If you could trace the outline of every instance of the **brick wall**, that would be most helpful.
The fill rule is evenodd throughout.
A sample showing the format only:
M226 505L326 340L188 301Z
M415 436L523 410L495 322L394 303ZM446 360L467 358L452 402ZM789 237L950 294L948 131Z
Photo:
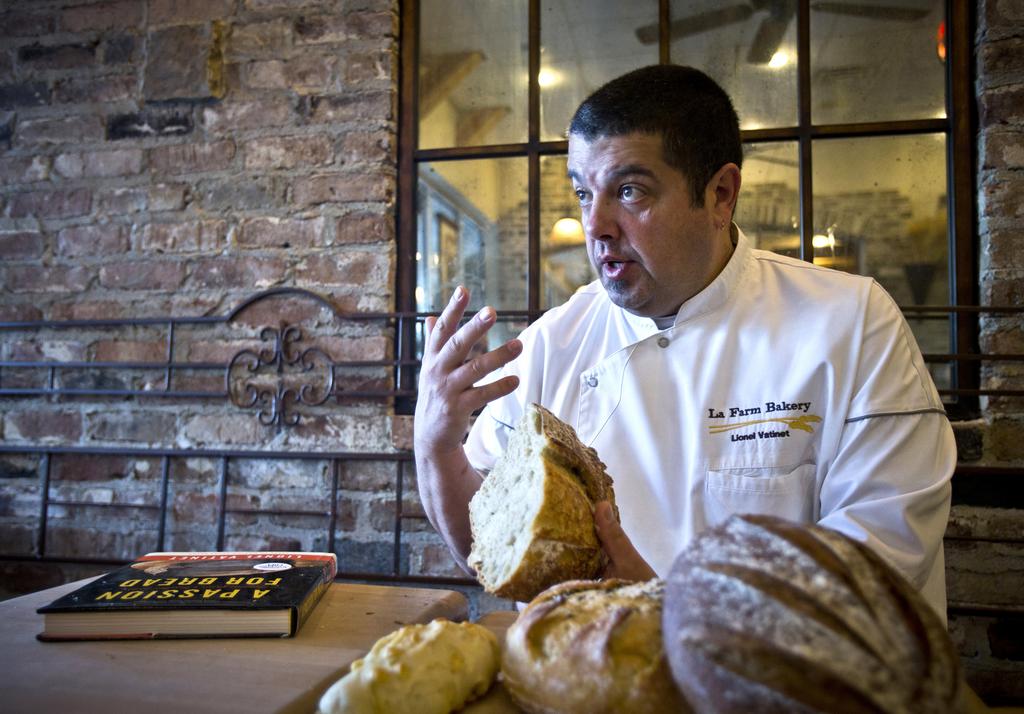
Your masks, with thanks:
M0 5L0 320L67 319L168 315L223 315L254 290L278 286L305 286L327 296L343 311L389 310L393 305L398 0L34 0ZM125 402L6 400L0 422L0 442L151 446L173 434L193 444L256 447L272 444L316 448L324 444L385 451L409 447L409 418L394 418L390 403L364 401L323 408L305 429L285 438L234 412L177 404ZM978 9L978 228L982 303L1024 303L1024 150L1024 13L1018 0L983 0ZM62 507L53 514L58 529L51 546L72 555L97 550L125 559L148 547L152 534L132 506L154 485L158 464L148 458L98 457L86 461L54 463L55 493L70 500L124 505L114 518L99 524L87 506ZM956 506L951 519L947 552L951 598L1024 607L1024 516L1016 509ZM344 506L339 514L342 556L370 566L390 557L393 466L361 463L341 473ZM976 687L993 698L1024 697L1020 627L993 618L963 617L950 624ZM322 464L287 462L274 468L236 464L232 473L232 507L314 508L329 476ZM145 360L159 353L161 341L147 330L116 338L85 330L75 334L47 334L3 343L3 358ZM956 425L962 463L1024 466L1024 409L1020 398L987 401L981 419ZM38 513L38 462L21 455L0 459L0 553L30 556L35 548L32 521ZM211 496L217 464L200 459L174 464L171 479L171 546L209 547ZM238 516L233 520L231 547L319 547L321 530L282 518ZM335 326L328 315L297 315L334 336L341 357L376 359L392 352L389 332L378 326ZM424 527L411 527L403 554L407 573L457 574L439 541ZM49 569L30 562L3 562L0 573L4 593L33 589L82 572ZM1021 317L991 316L982 319L981 348L993 352L1024 353ZM230 353L255 333L242 332L183 342L181 359L213 359ZM1022 364L986 366L983 386L1020 388ZM147 374L124 374L125 383L147 383ZM408 510L417 510L412 484L407 484Z
M0 321L69 320L225 314L258 289L303 286L326 296L340 311L361 313L393 310L396 144L398 2L387 0L43 0L0 4ZM283 432L259 424L254 413L210 401L79 399L7 399L0 409L0 444L72 444L106 448L164 448L334 450L390 453L409 447L408 420L395 420L391 402L355 399L317 409L297 428ZM156 534L152 509L161 476L159 458L105 455L52 458L50 498L77 504L49 509L47 557L127 559L155 546ZM258 326L287 318L317 330L334 360L382 360L393 355L393 329L382 323L338 323L328 311L279 304L257 306L224 330L179 330L172 360L183 362L221 361L258 340ZM340 470L337 547L349 571L390 572L396 463L383 461L346 464ZM227 508L327 512L331 471L324 461L236 461L228 468ZM6 334L0 346L3 360L162 361L167 348L160 327L116 331L91 329ZM214 548L219 462L200 458L171 461L166 548ZM0 453L0 553L29 558L37 551L40 457ZM228 515L226 548L325 548L324 518L234 515ZM152 371L121 369L105 373L61 371L56 386L64 388L159 388L161 377ZM401 572L452 571L426 527L407 523ZM0 569L1 592L27 591L83 572L7 562ZM390 387L386 370L351 370L345 387ZM176 377L175 389L209 389L224 376L192 373ZM3 386L45 387L46 374L6 371ZM416 512L414 481L406 484L406 511Z

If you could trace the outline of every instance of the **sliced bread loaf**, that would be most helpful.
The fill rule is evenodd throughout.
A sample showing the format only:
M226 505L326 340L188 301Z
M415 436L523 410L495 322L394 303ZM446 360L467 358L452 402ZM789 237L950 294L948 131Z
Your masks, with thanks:
M568 580L598 578L608 563L596 533L593 514L595 504L604 499L614 504L612 481L594 450L581 443L572 427L538 404L529 404L509 441L507 448L470 502L469 511L473 543L468 562L487 591L506 598L527 601L551 585Z

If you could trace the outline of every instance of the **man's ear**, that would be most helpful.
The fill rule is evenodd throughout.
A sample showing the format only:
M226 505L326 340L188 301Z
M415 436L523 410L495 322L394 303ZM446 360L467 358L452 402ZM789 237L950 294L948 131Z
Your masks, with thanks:
M732 221L733 214L737 202L741 184L741 173L739 167L734 163L729 162L723 165L711 178L705 191L705 205L711 208L719 221L727 225Z

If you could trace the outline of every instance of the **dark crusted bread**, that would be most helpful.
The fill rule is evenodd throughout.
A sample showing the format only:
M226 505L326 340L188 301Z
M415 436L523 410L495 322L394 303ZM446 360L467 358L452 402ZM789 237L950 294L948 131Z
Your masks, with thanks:
M602 500L614 501L612 481L594 450L582 444L571 427L537 404L529 404L509 440L507 448L470 502L469 513L473 542L468 562L487 591L506 598L527 601L549 586L566 580L597 578L607 565L607 558L596 535L593 513L595 504Z
M534 714L686 713L690 710L672 679L662 645L661 616L664 582L658 579L638 583L611 579L602 581L574 581L555 585L534 599L507 632L500 673L504 686L518 706Z
M726 523L699 536L677 557L667 581L663 623L665 643L675 681L700 712L724 712L935 713L964 711L966 691L955 649L939 617L911 585L867 547L829 529L798 524L768 516L732 516Z

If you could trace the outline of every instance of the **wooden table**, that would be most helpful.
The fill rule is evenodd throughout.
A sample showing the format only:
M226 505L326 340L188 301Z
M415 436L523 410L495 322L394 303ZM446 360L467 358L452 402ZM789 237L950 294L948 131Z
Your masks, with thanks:
M427 622L436 617L465 620L469 611L465 596L451 590L334 583L294 638L62 642L39 643L35 636L42 628L42 618L35 609L83 584L83 580L0 603L0 710L7 713L75 712L83 714L137 711L149 714L193 712L243 712L257 714L264 712L313 713L321 694L346 671L351 661L364 655L378 638L406 623Z

